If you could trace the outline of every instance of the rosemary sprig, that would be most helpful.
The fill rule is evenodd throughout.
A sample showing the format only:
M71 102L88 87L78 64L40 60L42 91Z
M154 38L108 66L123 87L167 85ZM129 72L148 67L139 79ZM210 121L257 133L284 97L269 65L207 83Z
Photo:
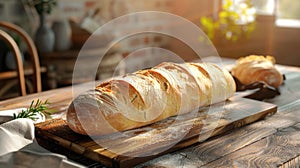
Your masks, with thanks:
M21 118L28 118L34 121L35 121L39 118L35 117L39 114L49 115L52 113L48 111L47 112L48 108L47 106L50 104L47 99L45 102L42 102L42 101L38 99L36 102L34 100L32 101L30 107L25 110L23 110L19 113L18 114L14 113L13 116L14 119Z

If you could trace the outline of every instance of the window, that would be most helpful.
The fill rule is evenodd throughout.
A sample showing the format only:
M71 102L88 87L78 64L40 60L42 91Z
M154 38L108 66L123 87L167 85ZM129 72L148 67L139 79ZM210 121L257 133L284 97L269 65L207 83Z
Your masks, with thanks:
M298 0L250 0L251 4L253 5L256 10L256 13L260 15L275 15L276 17L276 26L285 27L295 27L300 28L300 1ZM237 3L242 2L248 0L232 0L233 3ZM226 0L221 1L224 3L225 1Z
M275 12L275 0L252 0L251 2L254 7L255 7L257 14L264 15L273 15Z
M276 0L277 4L276 5L276 25L278 26L289 27L293 27L300 28L300 1L298 0Z
M277 0L277 10L276 12L278 17L282 19L293 19L300 20L300 1L298 0Z

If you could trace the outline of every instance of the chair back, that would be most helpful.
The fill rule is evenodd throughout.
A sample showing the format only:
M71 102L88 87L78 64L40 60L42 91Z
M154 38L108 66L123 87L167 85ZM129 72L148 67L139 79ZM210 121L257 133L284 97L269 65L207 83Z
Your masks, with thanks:
M20 27L14 24L8 22L2 21L0 21L0 27L4 28L13 32L14 32L22 38L27 45L28 46L28 50L33 71L33 76L34 76L33 80L34 88L34 92L42 92L41 75L40 64L37 50L35 45L31 37ZM8 43L12 50L13 50L16 60L17 70L21 95L23 96L27 94L26 91L26 85L25 81L24 68L22 62L21 54L19 48L11 36L4 31L4 30L5 29L1 30L1 38Z

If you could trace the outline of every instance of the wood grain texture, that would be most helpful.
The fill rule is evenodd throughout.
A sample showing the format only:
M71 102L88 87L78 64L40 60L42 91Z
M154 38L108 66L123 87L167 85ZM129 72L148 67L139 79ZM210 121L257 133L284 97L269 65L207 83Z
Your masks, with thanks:
M286 162L291 158L297 157L300 153L300 143L299 128L289 127L279 131L272 135L267 137L244 148L219 159L204 166L205 167L242 167L240 166L247 167L277 167Z
M254 126L250 125L237 130L236 130L231 133L222 136L222 138L214 138L208 141L195 146L190 147L186 149L174 153L164 157L157 160L151 161L154 163L145 163L144 165L158 166L173 167L179 165L185 166L189 167L192 162L196 166L201 166L220 158L250 144L270 135L277 131L272 128L262 128L264 127L258 128ZM138 166L143 168L143 165Z
M196 115L192 113L176 117L172 117L145 127L135 129L123 132L122 134L113 134L105 136L95 137L90 137L79 135L71 131L64 120L53 120L36 125L37 136L50 140L70 150L78 153L84 156L100 162L110 167L130 167L175 150L181 149L209 138L245 125L275 113L277 108L275 105L247 99L236 99L228 102L223 107L223 103L217 104L212 107L208 107L201 109ZM254 128L250 128L246 131L251 132L253 136L249 137L241 131L235 139L241 136L245 136L244 141L237 142L236 146L244 145L245 146L254 141L261 138L261 136L267 136L274 132L274 129L269 129L261 128L260 132L256 133ZM213 146L219 148L226 144L230 144L230 138L222 143L214 141L206 145ZM225 149L219 154L224 155L229 151ZM199 151L204 155L213 151ZM219 147L213 144L219 143Z
M277 113L274 115L265 119L243 127L235 130L224 135L213 138L206 142L196 145L195 145L183 150L163 156L138 166L139 167L147 166L148 167L164 166L165 167L176 167L179 165L190 167L191 164L197 167L200 166L208 167L212 166L209 163L219 159L227 157L227 155L244 148L258 141L267 137L271 136L279 130L290 127L294 127L299 126L300 129L300 124L296 124L300 118L300 107L298 111L293 110L289 112L283 113ZM244 167L244 165L225 165L232 167ZM294 105L297 103L293 103Z

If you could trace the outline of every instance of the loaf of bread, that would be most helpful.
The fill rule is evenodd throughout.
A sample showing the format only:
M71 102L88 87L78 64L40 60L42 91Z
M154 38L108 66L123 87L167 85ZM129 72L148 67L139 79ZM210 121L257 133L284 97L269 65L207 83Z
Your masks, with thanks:
M150 124L167 118L173 116L190 112L200 107L205 106L225 100L232 96L235 92L236 86L232 77L228 71L212 63L184 63L180 64L165 62L153 68L145 70L141 70L121 77L114 78L100 84L94 89L84 93L75 98L68 109L67 116L67 122L69 127L74 131L80 134L91 135L102 135L136 128Z
M275 67L275 58L271 56L265 56L249 55L251 56L243 57L239 58L236 62L236 64L233 68L231 72L233 76L237 78L241 83L247 85L256 82L264 82L270 86L277 88L282 84L283 80L283 76Z

